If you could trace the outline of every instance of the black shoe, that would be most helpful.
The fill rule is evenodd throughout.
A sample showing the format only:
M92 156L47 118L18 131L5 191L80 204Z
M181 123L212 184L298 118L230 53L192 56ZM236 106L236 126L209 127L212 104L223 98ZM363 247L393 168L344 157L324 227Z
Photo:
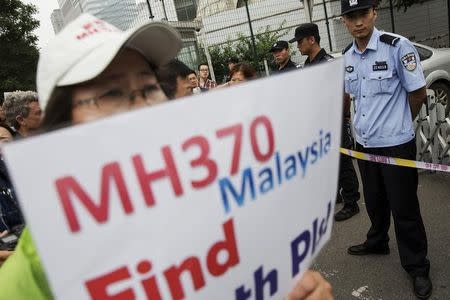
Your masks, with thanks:
M364 242L363 244L361 244L349 247L347 252L351 255L366 255L375 254L382 255L386 255L390 253L390 251L389 247L377 248L368 248Z
M432 283L428 275L426 276L418 276L414 278L414 292L416 296L420 299L427 299L431 296L432 290Z
M344 204L344 206L340 211L336 213L334 217L335 221L343 221L348 219L360 212L358 205L356 203L351 205L348 204Z

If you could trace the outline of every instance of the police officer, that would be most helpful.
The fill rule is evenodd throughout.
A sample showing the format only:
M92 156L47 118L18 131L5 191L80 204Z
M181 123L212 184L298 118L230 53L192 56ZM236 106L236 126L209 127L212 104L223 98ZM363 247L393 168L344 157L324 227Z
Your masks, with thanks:
M349 103L349 94L354 94L356 113L354 121L357 145L357 150L368 153L415 160L416 154L415 138L413 121L426 99L426 84L417 51L408 39L398 35L378 31L374 26L377 15L373 0L341 0L341 5L343 20L354 41L344 49L346 66L345 79L345 102ZM427 299L432 293L432 284L429 278L430 263L427 258L427 239L417 196L418 174L417 169L358 161L364 188L364 196L371 225L365 242L349 248L348 253L352 255L389 254L388 237L391 211L393 217L401 264L413 279L414 292L419 299Z
M273 44L269 52L271 52L273 56L278 67L279 68L273 72L276 73L280 73L292 70L294 70L297 68L296 64L292 61L290 57L289 46L288 42L281 40Z
M302 55L307 55L308 57L305 62L305 66L315 64L326 61L329 61L333 59L333 56L329 55L324 49L320 47L320 37L318 27L315 23L305 23L297 27L295 31L295 37L288 42L292 43L297 42L297 47L299 51Z
M344 206L340 211L336 213L334 217L336 221L344 221L359 213L359 207L357 203L360 197L358 179L351 158L341 154L340 159L340 164L337 199L343 199ZM333 56L329 55L326 50L320 47L320 37L318 27L315 23L304 23L295 29L295 37L288 42L292 43L297 42L297 47L300 53L308 56L304 64L305 67L332 60ZM341 145L346 148L352 147L352 142L350 126L350 112L348 109L344 114L341 139Z

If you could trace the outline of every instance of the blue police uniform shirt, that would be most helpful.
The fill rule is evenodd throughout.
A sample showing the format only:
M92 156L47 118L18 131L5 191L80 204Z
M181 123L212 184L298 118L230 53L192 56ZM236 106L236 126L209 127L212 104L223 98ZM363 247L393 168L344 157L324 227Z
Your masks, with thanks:
M395 46L380 41L380 37L383 33L375 28L365 51L360 53L355 42L345 53L346 70L345 75L345 92L354 96L356 113L353 121L357 142L365 147L386 147L399 145L407 142L414 138L414 129L408 97L408 93L416 90L426 85L421 64L416 49L409 40L401 36L389 33L388 34L399 39Z

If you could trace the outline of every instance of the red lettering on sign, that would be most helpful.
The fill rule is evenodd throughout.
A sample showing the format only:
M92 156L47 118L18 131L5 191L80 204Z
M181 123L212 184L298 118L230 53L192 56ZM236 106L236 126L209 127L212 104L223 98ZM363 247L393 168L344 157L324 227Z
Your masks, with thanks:
M208 141L205 137L201 136L196 136L187 140L182 146L183 151L186 151L193 146L198 146L200 150L200 154L198 158L192 161L191 161L190 165L195 168L196 167L206 167L208 174L204 179L200 180L195 180L191 181L191 185L195 188L199 188L204 187L210 184L216 179L218 171L217 170L217 165L214 161L209 158L210 148Z
M138 282L129 271L128 267L121 267L106 274L96 277L85 282L85 285L91 299L109 300L112 299L117 300L128 299L133 300L136 298L133 283ZM159 279L164 278L173 299L184 299L186 294L186 284L185 280L189 277L194 290L198 291L206 286L206 281L199 256L189 256L183 260L179 265L173 265L165 268ZM229 269L239 264L240 261L234 227L233 218L222 224L224 239L217 242L211 246L206 254L205 262L207 270L212 275L216 277L224 275ZM151 274L152 268L152 263L144 259L138 263L136 269L139 274L146 275L146 279L141 279L139 287L143 288L147 299L156 300L162 299L158 284L157 275ZM114 283L129 281L131 285L114 295L110 295L106 292ZM227 258L225 262L218 262L220 252L226 252Z
M265 162L271 158L274 152L275 147L274 140L274 135L272 126L271 122L269 118L265 116L260 116L255 119L251 124L250 133L252 149L256 159L261 162ZM267 138L268 148L265 154L260 150L260 146L258 143L256 131L261 124L265 130Z
M233 148L232 161L230 173L232 175L236 174L238 172L239 168L242 140L242 124L237 124L232 126L221 129L219 129L216 133L216 134L218 138L222 138L231 135L235 136L234 137L234 144Z
M160 300L162 299L155 276L150 276L149 278L142 280L141 281L147 299L152 300ZM151 262L147 260L144 260L139 263L137 267L137 271L141 274L145 274L150 272L152 270L152 266Z
M146 172L141 155L135 155L132 159L141 188L145 201L148 206L152 206L155 205L155 201L151 185L152 182L167 178L169 179L173 190L175 195L179 196L183 194L183 190L173 156L169 146L164 146L161 150L165 164L165 168L151 172Z
M86 282L85 285L87 289L91 299L100 300L131 300L135 299L135 294L132 288L126 289L113 295L108 294L108 287L113 284L131 278L131 274L126 266L124 266L109 273L95 278Z
M92 199L72 176L68 176L56 180L55 185L67 219L71 231L76 232L80 231L80 225L72 202L71 195L72 194L80 201L94 219L99 223L104 223L108 220L109 214L110 189L111 181L114 181L117 190L120 198L123 209L126 214L129 214L133 212L133 208L120 167L118 163L110 163L102 168L101 177L100 204L96 205Z
M231 219L222 225L223 227L225 236L225 240L217 242L212 246L208 252L207 257L207 267L210 274L216 277L223 275L228 269L238 264L240 259L239 258L233 225L233 219ZM227 254L227 260L223 263L218 262L218 254L223 251L229 252Z
M191 276L192 281L195 290L198 290L205 286L205 280L201 269L200 260L196 257L189 257L183 261L180 267L173 266L167 269L164 273L169 286L172 297L173 300L184 299L185 295L182 285L180 276L181 276L183 272L189 272Z

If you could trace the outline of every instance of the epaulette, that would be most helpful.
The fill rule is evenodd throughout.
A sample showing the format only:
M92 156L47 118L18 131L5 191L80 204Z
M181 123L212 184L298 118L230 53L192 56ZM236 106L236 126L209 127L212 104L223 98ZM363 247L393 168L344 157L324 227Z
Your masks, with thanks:
M342 52L342 54L344 54L352 47L353 43L352 41L350 44L346 46L346 47Z
M400 40L400 38L396 36L394 36L387 34L383 34L381 35L380 36L380 41L384 43L388 44L392 46L396 46L396 45Z

